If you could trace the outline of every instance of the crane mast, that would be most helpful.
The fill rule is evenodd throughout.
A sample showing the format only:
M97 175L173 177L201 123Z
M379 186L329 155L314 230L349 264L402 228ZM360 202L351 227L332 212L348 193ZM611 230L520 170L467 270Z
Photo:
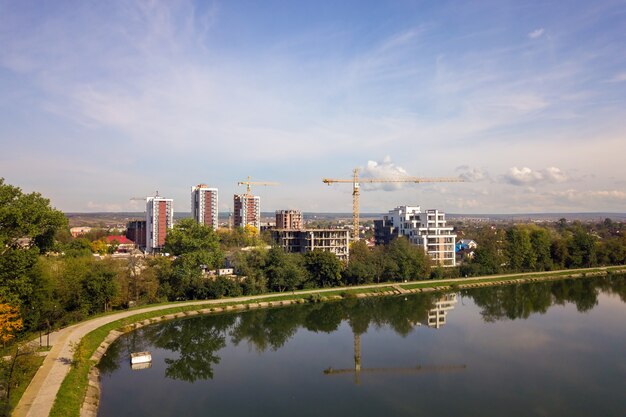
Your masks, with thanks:
M381 178L371 178L359 179L359 169L355 168L353 171L353 179L338 179L324 178L322 182L330 186L330 185L336 183L352 183L353 187L353 232L353 237L355 241L359 238L360 209L359 205L360 187L360 183L423 183L428 182L432 183L437 182L463 182L464 180L458 177L437 177L433 178L415 177Z

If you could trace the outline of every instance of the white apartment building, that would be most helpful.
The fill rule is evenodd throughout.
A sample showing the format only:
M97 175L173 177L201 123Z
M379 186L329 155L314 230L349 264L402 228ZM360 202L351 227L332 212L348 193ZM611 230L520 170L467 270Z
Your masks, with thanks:
M191 187L191 209L194 220L200 224L213 228L213 230L217 230L218 226L218 188L210 188L204 184L200 184L194 187Z
M159 196L146 198L146 251L153 252L162 250L168 230L173 227L173 199L167 199Z
M421 246L436 263L443 266L456 266L455 251L456 235L451 227L447 227L444 212L434 209L430 209L422 212L420 206L399 206L392 210L380 221L375 221L377 239L378 243L388 243L389 238L400 236L406 236L411 243Z

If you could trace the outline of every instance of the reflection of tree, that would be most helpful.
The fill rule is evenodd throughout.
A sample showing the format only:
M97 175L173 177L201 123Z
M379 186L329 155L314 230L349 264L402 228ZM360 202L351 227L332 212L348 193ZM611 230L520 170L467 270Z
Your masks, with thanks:
M214 377L212 366L219 363L218 351L226 346L226 335L230 335L232 341L235 345L245 340L260 352L270 349L277 350L286 344L301 327L310 331L330 333L336 331L344 320L348 322L355 336L355 352L361 337L371 325L378 327L388 326L400 335L405 336L420 322L427 322L429 309L433 308L433 302L441 294L422 294L402 297L347 299L339 302L248 311L238 315L227 314L201 318L170 321L140 329L111 346L99 366L102 372L112 372L117 366L120 357L134 351L146 350L149 344L178 353L178 358L165 360L167 365L166 376L191 382ZM626 276L601 279L582 279L485 288L463 291L464 295L473 298L485 321L526 318L535 313L545 313L552 304L574 303L579 311L588 311L596 305L600 288L617 294L624 300L626 296Z
M128 334L119 339L107 349L106 353L98 364L99 371L103 374L112 373L119 367L122 357L129 359L131 353L148 350L149 341L144 336L144 329L139 329Z
M562 280L553 282L526 284L486 288L464 291L464 295L471 297L478 306L482 309L481 314L486 321L491 322L504 319L528 318L532 313L545 313L552 304L564 305L568 303L573 303L579 312L585 312L590 310L598 304L599 289L616 288L619 295L619 289L624 287L625 278L623 277L596 279L578 279Z
M626 276L622 275L623 276L617 277L607 278L603 280L603 284L602 289L610 293L618 295L622 301L626 303Z
M507 318L513 320L519 318L527 318L534 312L545 313L552 302L550 291L549 284L539 283L541 284L521 285L515 285L498 287L484 288L468 292L478 306L482 308L481 314L486 322L492 322Z
M570 280L555 282L552 286L552 292L555 299L555 303L564 304L567 302L571 302L575 304L579 312L585 312L590 310L598 304L597 296L599 291L598 289L602 284L604 280L594 280L580 279L578 280Z
M209 319L199 320L180 320L165 322L161 325L152 327L147 327L145 333L147 339L157 347L180 353L177 359L168 358L164 359L167 365L166 376L170 378L193 382L199 379L213 379L213 373L212 365L219 363L220 359L216 352L225 347L225 331L232 326L236 317L232 315L219 315Z
M297 306L292 308L268 309L257 310L244 313L239 316L239 321L233 328L230 333L233 343L238 344L242 341L245 340L254 345L259 352L269 349L276 350L283 346L295 333L302 324L306 311L304 308Z

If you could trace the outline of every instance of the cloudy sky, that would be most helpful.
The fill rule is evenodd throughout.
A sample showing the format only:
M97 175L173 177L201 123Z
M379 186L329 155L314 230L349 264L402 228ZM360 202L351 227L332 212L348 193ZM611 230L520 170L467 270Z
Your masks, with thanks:
M280 186L257 188L263 211L295 207L304 211L351 211L351 187L345 184L325 186L321 178L350 178L352 169L360 166L364 177L424 176L462 176L464 183L366 187L361 198L362 212L382 212L401 204L417 204L454 213L484 213L626 211L626 4L625 0L569 1L236 1L0 1L0 178L27 191L39 191L65 211L105 211L142 210L141 203L129 199L158 193L175 199L176 211L189 211L189 187L201 182L220 188L220 209L231 208L238 181L247 178L279 182Z

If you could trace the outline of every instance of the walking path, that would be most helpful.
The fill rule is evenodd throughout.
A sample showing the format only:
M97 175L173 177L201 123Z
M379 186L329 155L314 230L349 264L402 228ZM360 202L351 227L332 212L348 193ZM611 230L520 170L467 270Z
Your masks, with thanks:
M44 417L49 415L62 382L70 369L73 357L72 347L76 345L89 332L114 321L137 314L188 305L209 305L227 302L238 303L275 297L282 293L272 293L263 295L211 300L198 300L186 302L179 302L125 311L91 319L62 329L50 334L50 343L52 347L39 370L38 370L13 413L14 417ZM302 295L335 291L368 289L384 287L401 288L400 285L420 283L430 283L431 281L414 281L410 283L388 283L318 289L299 291L295 294ZM514 278L521 275L528 276L546 274L546 271L536 273L499 275L483 277L437 280L436 284L443 284L466 283L483 279ZM555 271L551 273L568 272L572 274L587 271L585 268L580 270ZM607 268L595 268L603 270Z

